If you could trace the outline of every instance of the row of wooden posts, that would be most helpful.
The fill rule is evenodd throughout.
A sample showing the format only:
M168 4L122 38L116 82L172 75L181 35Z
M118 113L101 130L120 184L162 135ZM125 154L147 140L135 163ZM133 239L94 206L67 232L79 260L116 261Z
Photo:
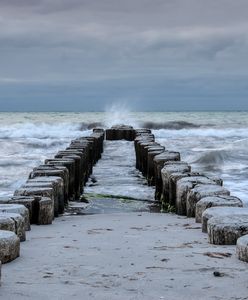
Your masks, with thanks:
M224 245L237 245L237 255L239 259L248 262L248 208L244 208L241 200L237 197L230 195L230 191L223 187L223 180L217 177L210 177L196 171L192 171L191 167L187 162L181 161L180 153L175 151L168 151L166 148L155 141L155 137L149 129L136 129L134 143L136 158L136 168L140 170L147 179L148 185L155 185L155 199L159 201L165 210L176 212L177 214L195 218L196 222L202 223L202 231L208 233L209 242L213 244Z
M32 170L26 182L19 188L15 191L13 196L0 198L0 261L3 263L9 262L19 256L20 252L20 241L25 241L26 237L25 232L31 229L30 224L45 225L51 224L56 217L63 213L69 202L74 200L79 201L82 194L84 186L92 172L93 166L101 157L103 150L104 135L105 133L103 129L94 129L92 134L86 137L82 137L71 141L70 145L65 149L57 153L53 158L45 160L43 164L36 167Z
M170 151L155 141L155 137L149 129L135 129L131 126L119 125L106 130L100 129L94 129L92 135L72 140L67 148L59 152L52 158L45 160L44 164L34 168L30 174L25 184L15 191L13 197L0 197L0 262L5 263L14 259L19 256L20 248L20 241L25 241L25 231L30 229L30 224L46 225L52 223L53 219L63 213L69 201L79 200L83 192L83 188L92 172L93 165L100 159L104 144L104 137L108 140L118 140L123 139L134 142L136 158L136 167L147 179L148 184L155 186L155 199L160 202L163 208L168 211L174 211L178 214L196 218L196 222L202 222L202 231L208 233L210 243L217 244L237 244L237 250L238 256L241 260L248 261L248 209L243 207L242 201L238 198L230 195L229 191L223 187L222 179L212 178L197 172L192 172L191 166L186 162L181 161L180 153L176 151Z

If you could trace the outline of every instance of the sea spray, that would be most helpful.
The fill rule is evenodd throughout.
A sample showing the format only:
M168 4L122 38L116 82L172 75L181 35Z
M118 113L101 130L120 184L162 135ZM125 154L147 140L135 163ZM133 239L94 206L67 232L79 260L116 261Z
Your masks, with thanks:
M105 112L105 116L104 125L108 128L109 128L114 125L121 124L130 125L134 127L139 127L138 124L137 119L135 119L135 114L131 112L131 108L129 107L124 103L117 103L113 104L110 104L112 105L106 107Z

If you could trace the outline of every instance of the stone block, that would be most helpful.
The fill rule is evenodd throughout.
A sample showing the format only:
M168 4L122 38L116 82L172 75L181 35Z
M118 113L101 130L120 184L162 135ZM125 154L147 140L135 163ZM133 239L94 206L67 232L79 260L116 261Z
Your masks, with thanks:
M18 237L19 237L21 242L26 240L25 226L25 222L23 217L19 214L13 213L0 213L0 230L5 230L15 232Z
M30 224L29 211L24 205L14 204L0 204L0 213L12 213L19 214L23 217L25 224L25 230L30 230Z
M237 240L236 252L238 259L245 262L248 262L248 235L245 235L241 237Z
M153 162L154 160L154 164L155 182L155 199L160 201L161 199L163 188L163 184L162 180L161 171L164 166L166 162L171 161L180 161L180 154L179 152L169 151L164 151L164 152L160 154L155 156Z
M181 161L175 161L171 162L166 162L161 170L162 188L162 198L164 203L168 203L172 205L175 205L176 193L176 180L182 177L184 173L188 173L191 171L191 167L186 163Z
M238 207L210 207L212 208L208 208L203 212L202 217L202 232L207 232L207 228L208 222L211 218L216 217L235 216L243 215L247 215L247 219L248 217L248 208Z
M209 219L207 227L208 227L208 235L209 241L211 244L220 245L236 245L237 241L240 237L248 234L248 214L244 215L234 215L217 217L213 217Z
M15 233L10 231L0 230L0 250L1 248L0 255L0 260L3 264L6 263L7 263L19 257L20 253L20 240Z
M186 205L187 199L187 195L190 189L194 188L197 184L213 184L214 182L210 179L204 176L190 176L190 173L189 176L179 179L176 184L176 204L177 214L181 215L185 215L187 214Z
M34 196L5 196L0 197L0 204L16 204L23 205L29 210L29 214L30 224L34 224L36 223L38 210L36 196L32 197ZM39 195L38 198L40 198Z
M230 192L226 189L219 185L215 184L199 184L194 187L195 188L190 189L187 195L186 202L186 213L187 217L195 217L196 203L199 201L204 197L210 196L225 195L230 195Z
M202 215L205 210L212 207L243 207L243 205L242 201L238 198L234 196L224 195L220 195L216 196L210 196L202 198L201 200L196 203L196 221L197 223L201 223L202 221Z

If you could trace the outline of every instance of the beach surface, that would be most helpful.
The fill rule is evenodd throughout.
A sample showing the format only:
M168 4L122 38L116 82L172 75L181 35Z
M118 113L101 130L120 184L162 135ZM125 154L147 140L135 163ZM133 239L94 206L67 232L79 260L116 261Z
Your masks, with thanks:
M2 281L0 291L0 299L132 299L248 299L248 265L238 260L235 254L235 246L218 246L210 245L207 241L207 235L201 232L200 225L195 223L194 219L189 219L171 214L141 212L132 213L85 215L73 215L63 216L55 220L51 226L32 226L32 230L27 233L27 241L21 244L21 256L14 261L2 267Z

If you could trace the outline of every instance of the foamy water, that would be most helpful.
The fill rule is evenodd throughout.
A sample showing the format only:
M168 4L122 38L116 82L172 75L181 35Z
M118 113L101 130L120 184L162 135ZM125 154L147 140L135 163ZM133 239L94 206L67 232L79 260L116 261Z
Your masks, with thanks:
M194 170L200 171L210 174L218 175L224 179L225 186L235 195L239 196L248 205L248 112L228 112L160 113L131 113L124 107L114 107L105 113L0 113L0 195L10 195L25 181L32 168L43 162L45 158L52 157L57 151L65 148L73 138L89 134L93 126L100 125L106 128L117 123L123 123L139 127L147 126L152 128L157 140L169 150L175 150L181 153L182 159L190 163Z

